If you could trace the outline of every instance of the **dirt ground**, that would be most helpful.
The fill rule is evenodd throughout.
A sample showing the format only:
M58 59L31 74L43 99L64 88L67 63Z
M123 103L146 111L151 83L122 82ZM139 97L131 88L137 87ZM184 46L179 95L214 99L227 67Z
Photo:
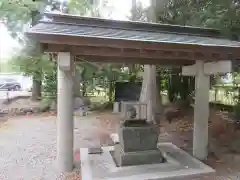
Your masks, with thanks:
M210 166L216 170L216 174L220 177L223 176L223 179L229 178L232 179L239 179L240 171L240 137L239 132L234 132L234 126L232 122L228 122L227 120L223 118L222 113L218 111L211 110L211 114L209 120L209 154L208 159L204 163ZM168 122L163 122L161 127L162 133L160 136L160 141L171 141L179 147L185 150L192 155L193 129L193 116L188 116L184 118L177 120L171 124L166 123Z
M203 163L207 164L216 170L217 177L213 179L240 179L240 137L239 132L233 132L233 124L225 117L223 112L212 110L210 111L209 126L209 158ZM75 125L75 130L78 129L79 133L75 132L75 138L77 146L75 148L75 158L76 162L79 162L79 147L88 147L91 140L90 136L99 139L102 146L113 145L113 143L109 135L116 132L119 122L119 118L111 112L95 112L89 116L82 118L80 116L81 121L79 120ZM185 150L191 154L192 152L192 145L193 117L192 112L183 118L176 119L170 125L166 120L162 120L160 125L161 131L159 141L166 141L171 142L175 144L179 147ZM73 174L69 174L67 180L81 180L80 176L75 173L71 173ZM49 116L47 114L43 116Z
M210 111L209 126L209 157L204 163L210 166L216 170L217 179L240 179L240 133L233 130L234 126L232 122L230 122L224 117L224 113L219 111L212 110ZM192 113L180 119L175 120L170 124L166 121L162 119L161 126L161 133L158 141L167 142L171 142L190 153L192 153L193 129L193 113ZM116 115L114 115L110 112L98 115L97 118L100 122L101 140L102 145L107 145L112 143L108 135L109 133L116 132L116 128L119 121Z

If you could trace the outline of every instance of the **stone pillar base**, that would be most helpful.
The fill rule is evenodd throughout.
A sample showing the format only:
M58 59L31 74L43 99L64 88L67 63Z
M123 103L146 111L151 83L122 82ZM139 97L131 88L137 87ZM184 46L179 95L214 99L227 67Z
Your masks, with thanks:
M113 107L113 113L120 113L121 107L120 109L120 104L122 103L119 102L114 102Z
M124 152L122 148L119 144L116 144L115 146L115 150L113 154L116 164L118 167L125 166L143 165L146 164L154 164L163 163L164 161L164 159L162 153L159 149L143 151L128 152Z
M136 165L151 164L160 163L164 162L164 158L161 151L157 148L158 137L159 133L159 127L154 125L147 124L145 120L126 120L125 123L120 126L118 134L119 134L119 143L115 145L114 151L112 154L117 166L129 166Z

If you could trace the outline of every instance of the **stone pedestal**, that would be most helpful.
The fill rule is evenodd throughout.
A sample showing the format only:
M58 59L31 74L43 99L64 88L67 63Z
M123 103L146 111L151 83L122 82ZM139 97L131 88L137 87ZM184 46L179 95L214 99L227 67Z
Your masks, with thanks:
M147 117L147 105L146 103L142 103L137 101L122 101L120 106L122 107L120 109L121 113L121 117L123 118L127 118L127 119L129 118L129 114L128 114L130 109L133 108L134 108L136 112L136 116L132 119L137 119L135 120L142 119L146 119Z
M113 107L113 113L120 113L121 107L120 109L120 104L122 103L119 102L114 102Z
M130 166L135 165L152 164L164 162L164 160L163 156L161 152L157 147L158 136L159 132L159 127L152 125L147 124L145 120L127 120L129 121L125 121L121 126L120 124L118 135L119 133L119 143L115 145L113 156L118 167L119 166Z

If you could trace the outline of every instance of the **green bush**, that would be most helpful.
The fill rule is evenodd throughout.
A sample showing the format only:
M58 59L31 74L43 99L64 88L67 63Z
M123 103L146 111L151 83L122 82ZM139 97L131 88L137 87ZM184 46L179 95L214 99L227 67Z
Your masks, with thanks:
M57 65L55 63L51 63L49 69L48 69L44 72L43 83L43 98L49 102L50 103L54 101L56 101L57 97Z

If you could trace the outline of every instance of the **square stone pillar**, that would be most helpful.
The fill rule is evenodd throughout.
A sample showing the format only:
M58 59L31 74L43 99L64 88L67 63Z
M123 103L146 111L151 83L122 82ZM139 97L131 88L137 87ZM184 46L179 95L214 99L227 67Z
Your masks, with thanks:
M58 69L57 78L58 82L57 89L57 141L57 154L58 168L60 172L71 172L73 168L73 135L74 131L73 110L73 58L71 54L63 52L58 52Z
M207 158L208 152L208 130L209 108L209 101L210 79L210 75L219 74L224 73L231 72L232 68L232 62L230 61L224 61L208 62L204 63L204 61L200 61L198 60L195 65L188 66L184 66L182 69L182 74L186 76L195 76L195 96L194 117L194 121L193 144L193 155L197 158L201 160L205 160Z
M196 67L195 88L195 96L194 117L194 121L193 142L193 156L201 160L205 160L207 158L208 154L208 129L209 109L209 100L210 80L210 76L205 74L204 71L204 62L202 61L196 61Z

